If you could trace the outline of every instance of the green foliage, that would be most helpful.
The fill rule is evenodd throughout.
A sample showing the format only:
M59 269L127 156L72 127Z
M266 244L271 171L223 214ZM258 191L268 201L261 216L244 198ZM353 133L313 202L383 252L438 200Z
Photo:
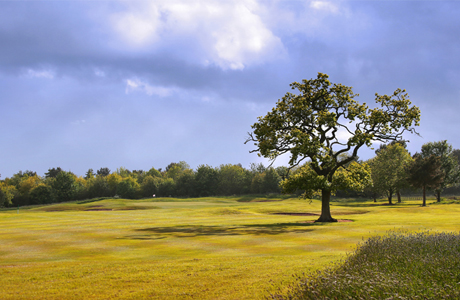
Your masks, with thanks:
M56 175L55 180L52 181L51 186L53 193L55 199L59 202L68 201L73 199L76 192L75 179L75 175L70 172L62 171Z
M460 179L460 169L457 158L454 153L451 145L447 143L447 140L436 142L430 142L422 145L421 153L422 157L428 157L433 155L439 158L441 163L441 170L444 176L442 181L439 185L435 190L438 202L440 202L441 194L444 189L459 183Z
M56 178L57 176L57 175L63 170L59 167L55 168L52 168L48 170L49 171L45 173L45 177L48 178Z
M85 174L85 179L90 179L94 178L95 174L93 170L93 169L90 168Z
M370 164L372 172L373 187L377 193L380 191L386 193L390 204L392 204L392 197L394 193L408 186L407 177L408 176L407 171L408 166L412 163L412 159L408 151L399 143L394 143L381 148L377 155Z
M123 178L129 177L131 174L131 170L130 172L127 168L123 167L119 167L121 168L117 168L116 173L117 174Z
M53 192L50 186L42 183L32 189L30 193L30 204L45 204L54 202L53 196Z
M134 178L130 177L125 177L127 178L124 178L118 183L117 188L117 194L123 198L132 199L137 199L140 191L140 186Z
M284 192L289 193L294 193L298 190L303 190L306 192L303 195L304 198L311 198L315 196L320 195L320 191L324 190L328 190L334 193L338 190L350 189L360 191L364 190L364 187L371 184L371 178L370 167L365 163L360 164L356 162L351 162L348 167L340 167L334 174L332 180L328 180L326 176L318 176L316 172L312 169L310 164L306 164L299 169L287 179L281 182L281 186Z
M152 167L146 174L151 176L154 177L160 177L160 178L162 177L161 172L156 169Z
M87 184L88 194L89 194L89 198L114 196L116 192L112 192L109 186L108 182L107 177L101 176L97 176L94 178L89 180Z
M458 289L458 281L460 277L460 264L458 260L460 253L460 233L439 233L431 234L426 231L417 233L391 232L384 236L377 236L370 238L363 243L342 263L321 271L300 277L296 285L291 286L288 293L272 295L271 299L315 299L434 299L460 299L460 289Z
M171 178L167 178L163 180L160 183L158 191L159 196L166 197L171 196L175 196L176 192L176 186L175 181Z
M242 166L238 165L226 164L228 165L221 165L219 171L219 180L218 193L221 195L238 195L245 194L249 192L252 179L249 171L244 169Z
M12 185L10 185L4 182L0 182L0 207L8 207L13 205L12 200L17 192L16 187Z
M101 168L97 171L97 175L99 176L103 176L104 177L109 175L110 173L110 169L106 167L102 168Z
M203 197L215 195L217 194L217 191L219 179L219 174L218 170L207 165L200 165L197 169L195 177L195 181L197 186L198 196Z
M176 181L176 195L179 196L195 197L198 195L198 191L196 190L196 186L195 173L190 169L186 169L180 174Z
M145 176L141 185L141 190L143 198L144 197L154 197L152 196L158 193L161 180L161 178L157 177L153 177L152 175L148 175L146 176Z
M428 157L424 157L420 154L416 153L413 158L414 158L413 162L408 168L408 180L411 185L417 188L422 188L423 194L423 206L426 206L426 189L437 189L444 180L444 174L441 169L441 161L439 157L432 155Z
M318 73L318 78L290 84L293 90L297 90L299 94L287 93L266 116L258 118L258 122L252 125L253 132L249 134L248 142L252 141L257 148L251 152L257 152L262 156L273 160L283 154L290 153L289 167L295 167L305 160L309 159L309 170L302 176L314 186L309 187L298 180L294 180L309 190L316 190L321 186L324 204L322 214L319 220L326 221L334 221L330 215L329 201L334 173L339 169L357 158L358 151L363 145L370 146L375 141L399 140L404 132L415 132L414 126L418 126L420 117L420 111L418 107L412 106L408 96L404 90L398 89L390 96L376 94L376 102L380 107L370 109L364 104L360 104L353 99L358 95L353 93L352 88L339 84L331 84L326 74ZM339 137L339 132L347 132L350 136L347 141L342 141ZM344 153L350 153L349 158L342 159ZM315 173L318 178L314 179Z

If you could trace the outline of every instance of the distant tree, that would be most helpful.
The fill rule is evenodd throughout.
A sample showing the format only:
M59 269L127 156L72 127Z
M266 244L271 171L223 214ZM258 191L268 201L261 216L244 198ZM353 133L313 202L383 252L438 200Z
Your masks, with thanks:
M247 194L250 190L251 183L252 179L251 172L245 169L240 165L236 165L228 164L226 165L221 165L219 171L219 182L218 191L220 195L236 195Z
M401 140L395 140L397 141L392 141L389 143L388 144L384 143L380 144L378 149L375 150L375 154L377 154L377 156L380 152L381 151L385 149L389 146L394 146L392 145L398 144L404 148L407 149L407 142L409 141Z
M48 172L45 173L45 177L48 178L56 178L59 173L63 171L60 167L55 168L49 169L48 168Z
M137 199L140 191L140 187L136 180L134 178L130 177L125 177L118 183L117 190L117 194L124 198L131 199Z
M176 185L173 179L171 178L166 178L162 180L161 180L158 193L159 195L164 197L175 196L176 194Z
M195 173L190 169L185 169L180 175L177 179L176 182L176 192L178 196L195 197L198 195L197 186L195 177Z
M440 159L441 163L441 170L444 176L442 181L439 185L434 191L437 199L437 203L441 201L441 194L445 188L447 188L459 183L460 179L460 169L457 158L455 154L451 145L447 143L447 140L436 142L430 142L422 145L421 154L424 158L428 157L432 155L436 156Z
M200 165L197 169L195 176L195 180L196 182L198 195L202 197L211 196L216 195L219 181L219 174L218 170L207 165Z
M25 172L19 171L18 173L12 174L14 175L10 178L7 178L8 182L8 184L13 185L17 188L19 187L20 182L21 182L25 179L30 177L37 176L36 172L35 172L27 170Z
M25 205L32 204L30 201L30 192L41 183L41 178L35 175L33 176L29 176L26 174L19 183L17 188L17 192L13 201L16 205Z
M182 170L181 166L177 164L173 164L175 165L169 166L166 168L167 170L165 173L166 178L170 178L174 180L175 181L179 178L181 174L184 170Z
M122 177L123 178L125 178L131 175L131 171L130 171L127 169L123 167L119 167L121 168L117 168L116 173Z
M89 185L89 181L95 180L93 179L95 178L87 179L86 179L80 176L75 178L75 185L74 183L75 189L75 193L74 197L76 200L80 200L90 198L89 189L88 190Z
M0 182L0 207L8 207L12 205L12 200L14 197L17 191L15 186L14 185L10 185L5 182Z
M394 143L381 149L370 165L371 167L372 181L376 191L383 191L387 195L390 206L392 203L392 197L394 193L397 193L399 203L401 201L400 194L401 189L408 186L407 177L407 166L411 163L412 159L408 151L399 143Z
M263 192L263 185L265 174L263 173L257 173L253 175L251 185L251 193L256 194L262 194Z
M143 180L142 184L141 185L142 196L145 197L151 197L154 195L158 194L160 184L162 179L159 177L155 177L151 175L146 175Z
M117 173L115 172L111 174L107 176L106 175L107 180L108 188L109 186L110 195L113 196L119 192L117 191L119 183L123 180L123 177Z
M93 170L93 169L90 168L85 174L85 179L89 179L94 178L95 174Z
M178 163L172 162L165 168L165 172L167 172L172 168L176 166L177 166L183 171L190 168L189 163L188 165L185 161L181 161Z
M385 192L386 191L382 190L382 187L377 184L372 180L370 181L369 181L367 185L364 186L364 188L363 192L365 196L371 197L374 201L374 203L377 202L377 198L378 198L384 194ZM371 178L375 177L374 176L374 171L375 167L374 165L375 161L375 157L364 162L370 167L371 171Z
M278 174L275 169L270 167L265 169L262 173L257 173L253 176L251 186L251 192L257 194L278 193L281 191L280 186L281 177Z
M54 197L58 202L62 202L72 200L76 192L75 183L76 176L70 172L64 171L60 171L52 182L51 186L53 193Z
M277 193L281 192L280 184L281 180L281 178L278 173L275 169L270 167L269 169L268 167L264 173L263 188L263 192L266 193Z
M257 173L261 174L265 172L266 168L262 163L257 163L259 164L253 163L251 163L250 166L250 170L253 174L257 174Z
M413 127L418 125L420 117L420 111L418 107L412 106L406 91L398 89L390 96L376 94L376 102L380 107L369 109L366 104L360 104L353 99L357 95L353 93L352 88L339 84L331 84L326 74L318 73L317 79L305 80L301 83L293 82L290 88L299 90L299 94L287 93L266 116L258 118L258 122L252 125L253 132L249 136L246 142L254 142L256 149L250 152L257 152L262 156L273 160L283 154L290 153L289 167L293 168L310 159L308 167L304 168L304 181L299 176L287 178L310 191L321 189L322 197L321 215L317 221L322 222L333 222L338 221L331 216L330 207L330 198L333 190L335 173L352 161L358 156L358 150L363 146L371 146L372 142L379 141L384 142L394 140L401 140L404 132L415 132ZM342 131L350 136L346 142L339 138ZM349 157L343 160L339 157L344 153L350 153ZM290 183L286 184L286 179L284 186L295 187ZM357 182L353 182L352 186L357 186Z
M276 171L281 178L281 180L284 180L288 178L289 174L289 168L285 166L279 166L275 168Z
M116 184L113 192L111 190L108 183L107 177L101 176L97 176L97 177L89 181L87 186L88 192L90 198L101 197L105 197L114 196L116 191Z
M423 157L423 155L416 153L413 157L413 161L408 167L408 180L411 185L417 188L421 188L423 193L423 201L422 206L426 206L426 189L437 189L444 179L444 175L441 168L441 162L440 158L434 155L427 157Z
M153 166L147 173L147 175L149 175L153 177L162 177L161 173L158 169L157 171Z
M97 171L97 175L100 176L105 176L103 177L110 175L110 171L111 172L109 168L105 167L106 168L101 168Z
M142 183L144 178L147 174L145 171L141 170L132 170L131 174L130 176L136 179L136 181L140 184Z
M30 203L33 204L42 204L53 203L54 201L53 196L53 192L50 186L47 185L43 183L42 183L30 190Z

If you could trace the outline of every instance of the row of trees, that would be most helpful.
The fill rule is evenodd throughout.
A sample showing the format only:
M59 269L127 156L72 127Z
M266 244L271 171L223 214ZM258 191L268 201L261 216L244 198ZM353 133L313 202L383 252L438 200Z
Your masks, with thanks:
M90 168L83 177L79 177L71 172L56 168L49 169L42 177L32 171L18 172L10 178L0 181L0 206L13 206L35 204L42 204L99 197L112 197L117 195L124 198L133 199L145 197L160 196L198 197L202 196L280 193L282 190L293 193L310 192L304 196L311 197L316 193L311 188L312 180L304 180L309 177L315 178L309 163L293 169L289 174L287 167L267 168L260 164L252 164L248 170L239 165L221 165L218 169L203 164L193 171L186 162L170 163L164 170L152 168L148 171L138 170L131 171L122 167L112 173L108 168L101 168L95 172ZM447 188L457 185L460 180L460 169L459 165L460 151L455 149L446 140L424 144L420 152L411 156L407 149L405 140L382 145L376 151L376 156L364 162L353 161L349 162L335 174L335 190L342 194L355 190L362 190L365 196L372 197L374 201L383 196L387 197L390 205L395 195L401 203L401 192L411 193L416 189L423 191L423 205L426 205L426 191L430 190L435 193L437 200L441 202L441 194ZM354 188L350 189L350 180L348 172L354 174ZM343 154L340 159L345 160L350 156Z
M401 202L401 191L412 187L421 189L423 193L423 206L426 206L426 190L432 190L435 194L438 202L440 202L442 192L447 188L457 185L460 181L460 170L458 162L460 157L460 150L453 149L451 145L445 140L437 142L430 142L423 145L421 151L412 156L408 152L404 141L393 142L388 145L382 145L376 152L377 156L367 162L371 168L372 185L367 187L367 192L371 194L374 199L383 195L388 197L389 204L392 204L392 196L397 194L398 202Z
M106 168L102 168L95 172L90 168L84 176L77 176L71 172L56 168L49 169L45 176L39 176L33 171L18 172L10 178L0 181L0 206L13 206L35 204L42 204L99 197L112 197L117 195L123 198L133 199L145 197L159 196L163 197L168 196L191 197L219 195L264 194L281 192L279 182L287 176L287 168L283 167L273 168L266 168L261 164L252 164L249 169L243 168L240 164L236 165L229 164L214 168L203 164L193 171L188 164L182 161L178 163L171 163L164 170L152 168L148 171L138 170L131 171L122 167L113 172Z

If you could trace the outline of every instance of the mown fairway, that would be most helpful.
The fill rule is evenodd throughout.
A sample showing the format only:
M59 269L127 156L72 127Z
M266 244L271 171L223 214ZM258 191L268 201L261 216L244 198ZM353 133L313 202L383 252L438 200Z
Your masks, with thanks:
M412 230L459 231L460 204L433 205L431 200L428 207L420 207L421 201L406 201L402 204L391 206L380 203L348 201L332 202L333 217L354 221L329 224L315 224L304 221L315 220L319 216L283 215L275 213L320 213L320 203L293 199L236 198L173 199L169 198L140 200L141 201L112 199L82 203L69 203L15 210L0 210L0 299L254 299L263 298L275 286L280 286L293 280L292 275L319 268L342 257L364 238L398 228Z

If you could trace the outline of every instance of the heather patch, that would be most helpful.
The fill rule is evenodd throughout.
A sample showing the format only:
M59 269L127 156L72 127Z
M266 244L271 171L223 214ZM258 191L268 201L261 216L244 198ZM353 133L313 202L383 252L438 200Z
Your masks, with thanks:
M383 236L374 236L359 245L356 250L343 261L324 270L299 276L298 282L289 288L289 292L271 295L270 299L460 299L460 233L431 233L427 231L412 233L398 231L400 232L391 232Z

